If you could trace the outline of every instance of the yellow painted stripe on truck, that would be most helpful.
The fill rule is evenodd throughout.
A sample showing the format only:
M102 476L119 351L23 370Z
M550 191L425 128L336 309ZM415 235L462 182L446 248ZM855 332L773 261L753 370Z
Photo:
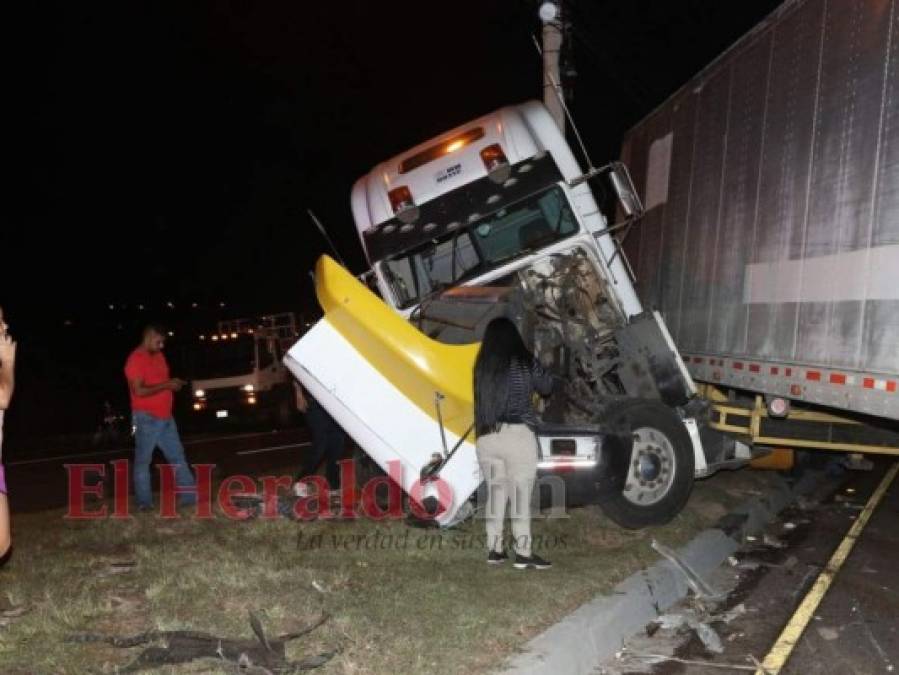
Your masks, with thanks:
M415 405L436 421L435 392L442 393L441 412L445 428L460 437L470 428L473 417L473 368L479 345L447 345L430 339L387 305L344 268L328 256L323 256L317 261L315 273L317 298L325 314L324 319L336 330L382 375ZM396 423L402 425L402 418L398 417Z

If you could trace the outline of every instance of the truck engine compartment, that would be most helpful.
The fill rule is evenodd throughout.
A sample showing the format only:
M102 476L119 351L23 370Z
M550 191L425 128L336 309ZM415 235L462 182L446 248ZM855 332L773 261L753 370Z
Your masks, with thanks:
M500 317L510 318L518 326L527 344L541 364L560 381L556 391L544 404L543 417L545 422L575 424L595 421L608 400L625 396L684 401L689 397L680 383L673 352L668 364L651 328L655 326L650 315L640 315L627 320L612 300L606 282L583 247L575 246L567 251L548 255L528 266L481 286L459 286L426 298L410 317L413 324L432 339L451 344L478 343L490 320Z

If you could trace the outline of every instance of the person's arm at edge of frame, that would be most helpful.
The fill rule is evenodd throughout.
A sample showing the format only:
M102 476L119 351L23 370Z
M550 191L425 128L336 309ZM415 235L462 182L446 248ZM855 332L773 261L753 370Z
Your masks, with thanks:
M14 370L16 345L11 340L7 334L0 338L0 345L0 410L6 410L9 406L14 388ZM11 540L8 501L6 493L0 493L0 558L5 556L11 545ZM0 461L2 461L2 455L0 455Z
M5 410L9 407L12 397L14 389L14 374L16 347L16 343L12 341L9 336L2 336L0 346L0 410Z

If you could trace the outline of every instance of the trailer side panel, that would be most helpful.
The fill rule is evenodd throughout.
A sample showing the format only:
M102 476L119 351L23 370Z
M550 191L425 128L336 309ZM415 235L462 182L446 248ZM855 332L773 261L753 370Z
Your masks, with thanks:
M647 214L626 243L644 304L661 310L695 377L887 417L899 417L899 150L899 0L790 0L627 134L622 153L646 202Z

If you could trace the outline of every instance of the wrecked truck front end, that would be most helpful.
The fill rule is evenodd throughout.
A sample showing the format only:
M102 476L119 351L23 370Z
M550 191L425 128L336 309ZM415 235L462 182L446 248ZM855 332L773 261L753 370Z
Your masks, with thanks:
M316 265L316 291L325 315L285 356L285 365L383 471L395 479L414 502L441 526L450 526L471 514L470 499L483 481L474 446L472 372L479 344L447 344L431 339L380 299L336 262L325 256ZM552 506L599 501L622 490L630 451L629 443L601 430L598 425L566 425L538 428L539 452L538 471L541 501Z
M478 345L445 345L424 336L333 260L322 256L316 267L316 292L325 316L290 349L284 360L289 370L356 442L384 471L399 478L402 489L431 513L440 525L449 525L464 514L458 513L481 482L471 428L473 411L472 370ZM439 480L422 480L420 471L438 455L445 460L446 450L456 450L440 469Z

